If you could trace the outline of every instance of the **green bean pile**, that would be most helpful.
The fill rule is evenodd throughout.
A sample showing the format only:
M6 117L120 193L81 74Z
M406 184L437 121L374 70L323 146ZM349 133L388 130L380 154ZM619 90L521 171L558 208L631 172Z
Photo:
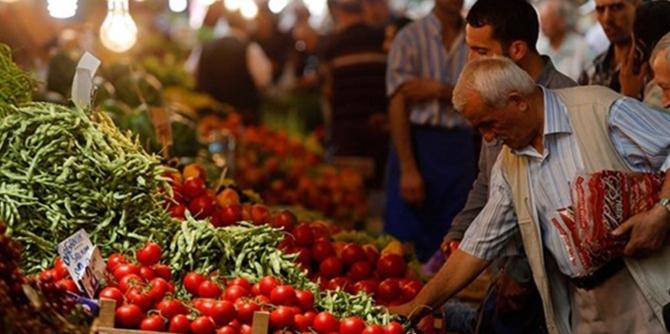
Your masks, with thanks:
M0 218L7 223L9 233L24 246L24 268L29 274L47 266L54 259L57 244L81 228L89 233L93 242L105 252L129 250L132 244L149 239L164 240L171 225L175 225L162 207L161 190L169 188L161 175L164 169L157 157L148 155L138 144L120 132L104 113L89 115L85 110L44 103L32 103L19 107L10 105L0 110Z
M284 231L265 225L257 226L243 221L236 225L218 229L205 221L196 221L188 215L173 236L168 249L168 256L171 266L175 272L185 275L188 270L206 274L215 271L226 277L242 277L253 283L268 275L276 277L297 288L309 290L313 292L318 310L326 310L339 317L359 316L371 323L387 324L393 317L382 307L376 306L373 298L363 292L354 296L342 290L322 292L316 283L310 281L306 274L295 261L297 254L286 254L277 247L284 237Z
M6 44L0 44L0 108L3 108L3 104L15 105L31 101L34 82L32 78L18 67L12 60L11 54L11 50Z

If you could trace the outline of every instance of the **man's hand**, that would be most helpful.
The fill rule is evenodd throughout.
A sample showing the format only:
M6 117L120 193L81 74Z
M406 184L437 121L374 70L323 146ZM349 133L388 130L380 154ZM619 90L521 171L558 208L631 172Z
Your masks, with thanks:
M670 214L663 206L657 205L650 210L636 215L630 218L611 233L615 236L621 236L630 232L630 239L626 245L624 252L624 256L641 256L648 255L658 250L664 245L667 235L670 230Z
M622 62L619 74L619 79L621 86L621 94L627 96L635 98L640 98L648 72L648 66L647 62L643 62L640 66L638 75L634 73L634 65L636 60L635 47L633 46L628 54Z
M401 196L405 201L411 205L417 206L421 206L425 198L425 193L423 180L421 175L417 169L411 169L407 171L401 172L400 188Z
M436 99L450 99L449 89L447 89L445 85L438 81L427 79L416 79L414 80L410 80L404 83L399 90L399 93L403 94L410 103L420 103Z

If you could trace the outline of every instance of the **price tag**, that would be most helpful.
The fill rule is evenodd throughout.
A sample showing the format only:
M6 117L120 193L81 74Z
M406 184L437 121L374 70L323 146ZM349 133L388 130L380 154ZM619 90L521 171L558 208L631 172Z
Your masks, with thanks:
M157 107L151 107L150 110L150 116L155 129L156 137L158 142L162 148L161 152L165 158L169 158L169 148L173 143L171 124L170 118L168 113L165 108Z
M72 85L71 92L71 98L76 106L83 109L88 108L91 104L93 89L93 78L97 70L101 63L101 61L91 54L87 52L85 52L78 63Z
M99 249L93 245L86 231L81 229L58 245L57 250L62 260L67 267L71 277L76 284L80 291L84 291L89 297L93 298L105 277L105 264Z

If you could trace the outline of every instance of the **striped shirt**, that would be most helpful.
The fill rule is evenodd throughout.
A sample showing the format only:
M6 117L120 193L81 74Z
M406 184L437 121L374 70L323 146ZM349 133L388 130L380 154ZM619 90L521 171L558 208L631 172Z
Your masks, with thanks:
M455 39L449 50L445 49L442 36L442 25L436 16L432 12L424 18L410 24L399 32L394 41L389 54L386 79L387 95L392 96L400 87L405 82L416 79L429 79L438 81L454 86L467 60L467 49L463 32ZM449 127L465 127L469 126L466 120L459 114L454 111L450 103L434 100L424 103L413 105L410 112L410 120L411 124Z
M572 129L566 107L555 93L545 88L544 93L545 108L544 151L540 155L532 145L512 153L529 157L530 188L537 207L543 241L545 246L555 258L562 273L575 278L577 269L572 267L567 251L558 232L551 223L551 219L557 217L558 210L572 206L570 187L570 183L580 171L584 169L584 163ZM656 111L634 99L622 97L615 102L610 109L609 121L610 139L617 151L632 170L643 172L666 171L670 168L670 114ZM460 246L461 251L486 260L491 260L499 256L507 242L516 234L518 229L512 199L512 190L500 168L501 160L499 155L492 171L489 198L487 204L468 229Z

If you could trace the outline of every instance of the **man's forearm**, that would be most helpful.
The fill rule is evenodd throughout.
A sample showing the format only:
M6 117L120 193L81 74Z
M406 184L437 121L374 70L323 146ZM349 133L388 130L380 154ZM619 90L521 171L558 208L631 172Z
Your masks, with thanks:
M489 261L478 258L461 251L457 250L447 261L438 272L423 288L411 303L414 311L411 315L411 320L417 320L430 313L435 309L440 307L448 300L474 280L488 265Z
M389 107L389 113L392 141L398 157L401 172L414 169L417 169L416 161L414 155L411 138L410 126L407 107L405 99L403 95L397 92L391 99Z

